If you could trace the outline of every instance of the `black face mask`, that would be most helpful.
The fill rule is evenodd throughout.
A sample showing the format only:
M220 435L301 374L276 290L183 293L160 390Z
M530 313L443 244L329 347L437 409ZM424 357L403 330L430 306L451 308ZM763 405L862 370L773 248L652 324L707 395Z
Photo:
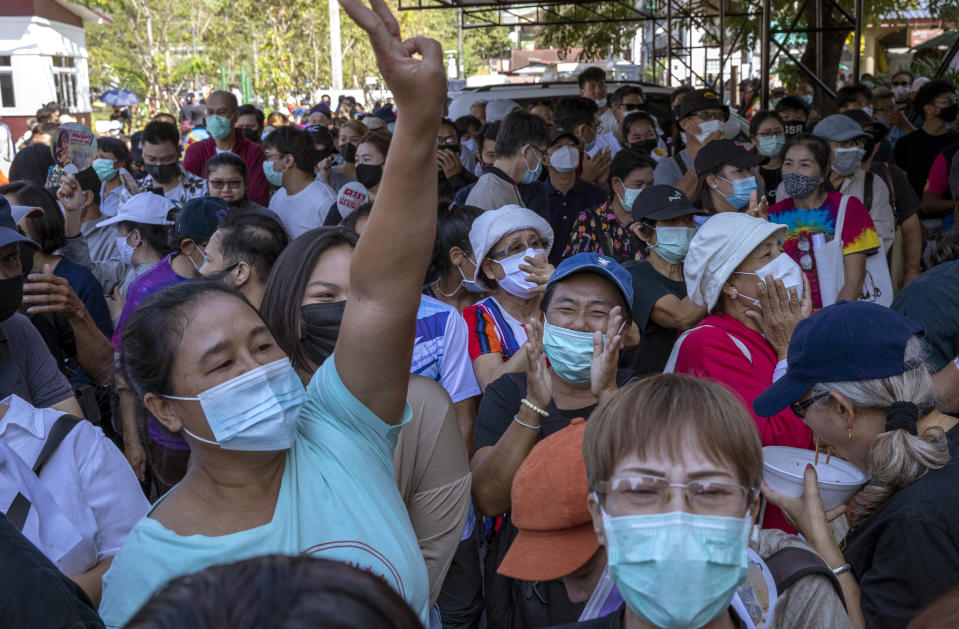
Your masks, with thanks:
M635 142L629 145L630 149L637 151L643 154L644 156L649 157L650 153L658 146L658 140L644 140L646 141Z
M0 280L0 322L5 321L14 315L21 305L23 294L24 275L19 275L6 279Z
M300 341L307 357L318 367L333 353L338 336L345 308L346 300L336 302L309 304L301 308L300 326L301 332Z
M242 133L245 138L255 143L259 143L261 139L260 134L254 129L247 128L243 128Z
M805 132L806 130L805 124L800 122L785 122L784 125L784 133L786 137L797 135Z
M172 164L159 165L149 164L145 165L146 173L151 176L156 183L165 184L171 181L178 173L179 165L177 162Z
M342 156L344 161L352 164L355 160L355 156L357 148L357 145L350 143L339 146L339 151Z
M356 180L368 189L376 186L380 183L383 173L383 165L360 164L355 167L356 171Z
M948 124L954 123L959 113L959 105L953 104L949 106L941 109L938 115L939 119Z

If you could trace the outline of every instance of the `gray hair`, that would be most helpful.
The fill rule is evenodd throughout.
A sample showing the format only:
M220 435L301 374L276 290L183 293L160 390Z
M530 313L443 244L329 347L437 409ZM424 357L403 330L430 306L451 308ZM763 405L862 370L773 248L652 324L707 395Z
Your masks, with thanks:
M870 449L865 471L870 479L857 495L849 514L850 525L855 527L897 491L920 479L927 471L941 468L949 462L949 451L944 432L939 428L933 428L917 436L901 429L886 431L877 435ZM935 394L930 370L924 360L926 349L920 337L913 337L907 342L904 359L906 365L917 365L899 374L878 379L847 382L818 383L813 387L812 396L825 396L818 403L827 403L826 394L836 393L847 399L857 408L887 411L894 402L911 402L918 406L920 418L935 408Z
M959 225L956 225L941 234L935 243L935 247L934 251L930 257L930 266L936 266L954 260L959 259Z

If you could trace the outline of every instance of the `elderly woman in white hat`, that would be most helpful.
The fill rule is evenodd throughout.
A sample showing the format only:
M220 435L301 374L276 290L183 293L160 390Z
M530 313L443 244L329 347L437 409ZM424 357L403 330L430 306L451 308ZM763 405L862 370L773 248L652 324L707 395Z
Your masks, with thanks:
M698 326L682 335L674 347L665 371L692 374L720 382L743 399L757 426L763 446L774 445L808 448L812 442L811 430L788 408L768 418L756 415L752 409L752 400L774 381L777 369L784 373L787 348L794 326L811 312L810 287L800 268L782 249L787 227L739 213L720 213L710 218L692 239L684 265L684 271L689 299L710 313Z
M531 210L515 205L509 205L483 214L474 221L469 236L476 263L473 280L481 287L489 291L490 296L463 310L469 329L468 349L478 383L482 388L505 373L526 371L526 353L518 351L526 341L527 335L523 323L538 312L541 298L554 267L548 263L546 255L552 247L554 234L547 221Z

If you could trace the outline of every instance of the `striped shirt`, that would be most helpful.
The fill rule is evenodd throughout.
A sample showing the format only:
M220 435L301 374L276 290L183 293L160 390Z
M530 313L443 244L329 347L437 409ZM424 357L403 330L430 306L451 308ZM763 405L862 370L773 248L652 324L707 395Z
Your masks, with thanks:
M527 337L523 324L511 315L492 297L487 297L476 304L463 310L463 316L467 323L469 338L468 348L471 361L487 353L501 353L504 362L514 355L526 341Z

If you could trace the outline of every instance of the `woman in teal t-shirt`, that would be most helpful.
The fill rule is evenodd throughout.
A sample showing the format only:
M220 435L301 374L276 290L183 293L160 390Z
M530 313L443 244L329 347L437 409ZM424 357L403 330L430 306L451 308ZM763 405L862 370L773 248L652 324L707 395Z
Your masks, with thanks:
M122 626L150 596L172 578L213 565L269 553L304 554L341 561L377 575L399 592L426 624L428 593L426 568L393 477L392 442L410 412L406 399L416 313L431 249L436 217L435 138L445 94L445 76L440 45L420 37L404 44L383 0L373 0L375 13L356 0L343 0L343 6L369 34L382 72L402 112L393 137L406 150L388 158L378 198L351 265L351 291L333 356L316 372L306 391L257 312L236 292L202 282L178 284L147 298L130 317L122 338L121 362L129 382L145 405L170 432L182 432L193 450L187 475L135 527L105 576L100 612L107 626Z

